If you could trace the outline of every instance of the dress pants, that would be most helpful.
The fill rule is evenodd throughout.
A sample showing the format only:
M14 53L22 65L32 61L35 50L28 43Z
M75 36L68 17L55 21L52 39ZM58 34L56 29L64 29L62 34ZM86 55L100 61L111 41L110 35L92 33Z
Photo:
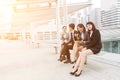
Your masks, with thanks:
M67 56L67 60L72 60L70 58L70 54L69 50L72 49L73 49L73 42L72 45L67 45L70 43L66 43L65 42L64 47L62 52L64 56L65 54Z

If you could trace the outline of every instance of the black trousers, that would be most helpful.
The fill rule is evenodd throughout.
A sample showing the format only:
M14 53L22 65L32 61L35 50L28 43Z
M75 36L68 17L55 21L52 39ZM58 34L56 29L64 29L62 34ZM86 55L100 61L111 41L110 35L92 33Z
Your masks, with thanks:
M71 44L73 45L67 45L70 43L64 43L63 45L63 49L61 51L61 55L67 56L67 60L72 60L70 58L70 54L69 50L73 49L73 48L74 43Z

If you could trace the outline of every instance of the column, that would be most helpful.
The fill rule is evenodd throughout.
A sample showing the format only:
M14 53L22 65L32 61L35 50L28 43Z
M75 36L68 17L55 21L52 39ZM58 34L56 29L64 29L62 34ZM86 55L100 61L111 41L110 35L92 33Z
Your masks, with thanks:
M66 0L63 0L63 18L64 16L63 25L65 25L65 27L68 23L68 15L67 17L68 14L67 9L67 5Z
M60 31L61 27L60 29L61 24L60 23L60 0L56 0L56 20L57 32L57 47L61 46L60 45Z

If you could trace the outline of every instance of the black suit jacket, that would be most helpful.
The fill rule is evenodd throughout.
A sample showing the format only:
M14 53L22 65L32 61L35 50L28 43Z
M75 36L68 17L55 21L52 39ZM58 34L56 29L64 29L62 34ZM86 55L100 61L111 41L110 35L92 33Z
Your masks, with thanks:
M97 30L97 29L93 31L92 35L89 40L90 41L85 42L85 46L87 49L91 49L95 55L96 54L99 53L102 47L101 38L101 36L99 30ZM88 32L88 33L90 37L90 32Z
M75 29L73 34L72 32L73 35L72 36L73 39L71 39L71 34L70 36L71 32L69 34L69 39L68 43L74 43L75 39L76 41L75 35L77 32Z

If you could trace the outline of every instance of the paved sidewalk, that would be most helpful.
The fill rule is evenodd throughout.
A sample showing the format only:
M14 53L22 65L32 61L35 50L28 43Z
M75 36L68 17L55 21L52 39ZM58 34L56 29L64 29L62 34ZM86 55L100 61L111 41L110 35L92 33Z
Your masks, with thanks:
M81 76L77 78L73 76L69 75L70 70L71 72L72 66L71 64L65 64L57 61L59 54L55 54L54 48L49 46L43 45L42 44L41 48L32 48L32 47L25 44L19 41L0 41L0 49L0 80L120 80L120 67L116 67L115 65L107 64L109 63L100 62L100 58L99 60L95 59L100 57L97 57L91 56L88 60L87 64ZM6 43L8 44L5 44ZM92 57L94 58L91 58Z

